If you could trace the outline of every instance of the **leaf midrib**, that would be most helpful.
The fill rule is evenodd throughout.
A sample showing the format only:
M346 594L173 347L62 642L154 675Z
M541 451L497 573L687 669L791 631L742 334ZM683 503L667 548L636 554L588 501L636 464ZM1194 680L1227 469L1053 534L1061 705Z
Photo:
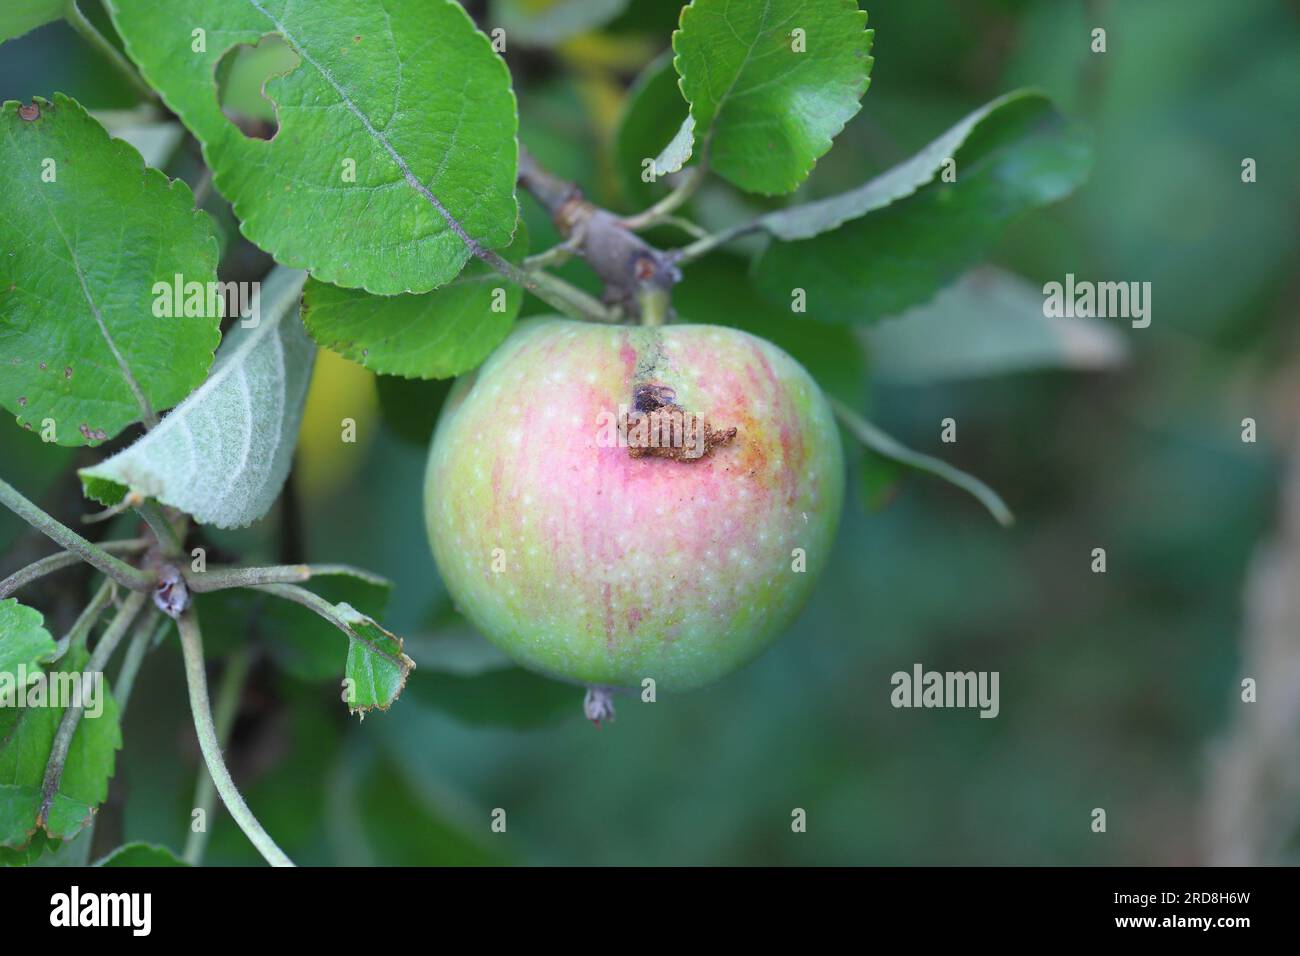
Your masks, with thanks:
M114 358L125 381L140 409L143 421L150 424L156 423L156 415L134 376L126 359L117 346L89 289L85 275L73 246L66 234L44 190L36 190L48 215L64 244L73 270L77 278L85 300L105 342ZM17 149L12 129L7 127L6 135L12 146Z
M450 229L476 258L490 258L489 251L469 235L461 223L427 186L415 175L405 157L397 151L384 133L375 127L368 117L356 104L328 68L307 51L306 46L257 0L247 0L250 6L265 17L302 58L315 69L334 91L344 106L362 125L372 139L380 145L396 165L409 185L432 205ZM452 4L467 16L458 4Z

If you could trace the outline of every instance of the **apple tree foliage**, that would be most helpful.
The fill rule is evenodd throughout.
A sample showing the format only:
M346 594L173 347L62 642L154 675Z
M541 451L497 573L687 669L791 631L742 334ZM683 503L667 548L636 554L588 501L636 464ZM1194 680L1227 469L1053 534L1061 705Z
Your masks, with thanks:
M1069 364L1069 355L1016 298L1016 278L981 266L1009 221L1065 197L1087 177L1091 154L1084 133L1034 90L1009 91L975 110L912 156L842 193L817 188L817 165L870 99L873 35L856 0L692 1L626 94L607 144L621 209L590 208L580 230L555 217L560 240L530 238L520 208L529 193L555 213L558 179L533 160L508 61L513 49L548 49L620 16L627 1L477 4L478 22L455 0L174 0L105 0L115 39L105 38L73 4L21 0L0 10L0 42L66 15L141 90L143 122L91 115L71 91L37 90L0 106L0 406L50 447L76 448L87 508L138 514L147 535L95 545L0 480L0 500L62 549L0 582L0 671L36 685L62 671L102 672L119 643L125 652L98 717L82 719L81 707L0 708L0 856L22 863L88 836L114 773L122 714L142 656L179 631L195 724L217 791L268 861L289 862L236 791L221 759L223 700L212 715L197 610L203 611L210 644L239 643L228 624L254 605L289 672L341 681L341 705L357 715L390 708L411 678L418 699L472 723L529 728L563 711L564 690L519 669L428 658L422 681L402 639L381 625L388 582L348 565L244 565L207 552L207 533L249 526L273 510L289 474L317 350L330 350L375 373L396 422L413 414L402 389L474 370L506 336L528 302L594 322L680 317L738 326L777 343L807 366L879 470L919 467L967 488L1005 522L1010 511L983 483L887 437L864 416L867 353L912 375L924 350L906 330L915 322L922 340L961 335L926 310L943 301L958 313L965 296L998 296L1010 318L981 337L977 357L956 345L918 373L942 376L1006 363ZM67 630L11 594L48 573L82 560L102 574L103 586ZM266 261L256 322L209 307L233 245L260 251ZM671 270L667 304L599 255L623 244ZM270 64L252 98L264 111L261 131L224 96L246 57ZM133 843L110 854L104 866L196 862L201 844L183 860L166 848ZM182 139L203 161L183 179L161 171ZM229 204L239 235L222 231L202 201L211 192ZM608 293L573 279L565 263L586 257Z

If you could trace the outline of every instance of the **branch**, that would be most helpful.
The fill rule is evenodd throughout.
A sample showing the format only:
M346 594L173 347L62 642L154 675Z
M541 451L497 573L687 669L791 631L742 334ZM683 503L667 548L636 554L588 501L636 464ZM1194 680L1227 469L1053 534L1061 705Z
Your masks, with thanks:
M582 290L550 274L540 270L521 272L525 279L515 281L542 300L574 318L587 321L613 322L621 318L599 301Z
M381 587L391 587L391 582L367 571L344 564L325 564L313 565L300 564L268 567L215 569L203 572L187 572L185 576L190 589L197 593L203 593L239 587L254 587L267 584L297 584L318 576L335 575L351 576Z
M182 552L182 540L176 529L158 502L153 499L147 499L135 508L153 533L164 554L170 557L178 557Z
M94 624L115 597L116 586L113 581L105 579L89 603L80 614L67 634L56 643L56 651L49 660L56 661L63 657L71 647L84 645Z
M542 271L534 265L531 269L519 267L506 260L497 252L479 247L475 244L470 246L475 255L497 272L561 311L580 320L608 322L618 319L600 301L565 281ZM519 182L524 182L524 159L532 160L521 148Z
M347 634L354 636L352 630L339 617L334 605L314 592L294 585L278 584L257 585L257 589L308 608L332 623Z
M701 163L691 167L683 174L677 186L663 198L653 205L635 216L627 217L622 220L624 227L636 231L647 229L666 221L693 196L706 177L706 166Z
M138 621L116 679L112 684L113 694L118 705L119 719L125 714L141 664L145 655L158 638L168 622L156 607L150 607Z
M718 248L745 236L760 231L765 228L760 220L754 220L732 226L717 233L700 237L697 241L679 249L669 251L666 255L675 265L686 265L703 257Z
M90 542L59 522L23 496L8 483L0 479L0 502L29 524L115 581L134 591L144 591L153 587L154 581L149 574L114 557L104 549Z
M248 645L244 644L228 657L216 706L214 718L215 729L219 744L223 746L229 737L245 683L252 661L252 655ZM204 828L197 830L191 829L183 853L183 860L193 866L197 866L201 862L208 839L209 828L208 823L214 809L216 789L211 776L206 770L201 768L192 806L203 811Z
M195 729L208 771L225 806L241 829L266 860L273 866L294 866L292 862L267 833L250 810L237 789L222 758L220 741L214 724L207 687L202 640L195 609L191 606L177 620Z
M605 285L607 300L621 305L630 312L639 316L640 302L648 291L667 293L680 278L680 273L667 255L636 235L623 219L587 200L577 185L559 178L542 168L526 150L521 147L518 181L544 207L571 250L584 259Z
M62 551L39 560L15 572L0 582L0 600L5 599L21 588L44 576L82 561L81 555L68 551ZM100 546L103 550L111 554L130 554L144 551L150 543L145 539L132 539L109 542Z
M114 619L97 644L80 676L81 698L66 707L54 738L42 785L42 799L36 820L37 825L43 827L59 787L71 744L83 713L87 685L96 673L102 674L118 644L145 602L145 594L135 591L126 598Z

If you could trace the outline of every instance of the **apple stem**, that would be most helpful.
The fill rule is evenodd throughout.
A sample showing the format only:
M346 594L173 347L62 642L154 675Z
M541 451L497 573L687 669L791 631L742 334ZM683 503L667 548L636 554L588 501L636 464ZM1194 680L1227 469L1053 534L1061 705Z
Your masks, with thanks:
M641 324L650 327L662 326L667 320L671 312L670 298L667 290L651 287L641 289L637 296L637 302L639 309Z

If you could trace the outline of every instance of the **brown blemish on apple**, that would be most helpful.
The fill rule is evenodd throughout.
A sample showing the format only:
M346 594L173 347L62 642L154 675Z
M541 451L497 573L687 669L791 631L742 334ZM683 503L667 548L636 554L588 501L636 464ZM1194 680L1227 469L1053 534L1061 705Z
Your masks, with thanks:
M687 463L697 462L709 457L716 448L729 444L737 435L737 427L716 431L707 420L694 415L675 403L675 391L668 386L656 383L645 383L634 388L633 409L628 418L628 451L631 458L656 457ZM694 441L665 441L663 436L684 438L688 427L702 431L702 437L697 433ZM643 422L646 426L644 437L637 425Z

